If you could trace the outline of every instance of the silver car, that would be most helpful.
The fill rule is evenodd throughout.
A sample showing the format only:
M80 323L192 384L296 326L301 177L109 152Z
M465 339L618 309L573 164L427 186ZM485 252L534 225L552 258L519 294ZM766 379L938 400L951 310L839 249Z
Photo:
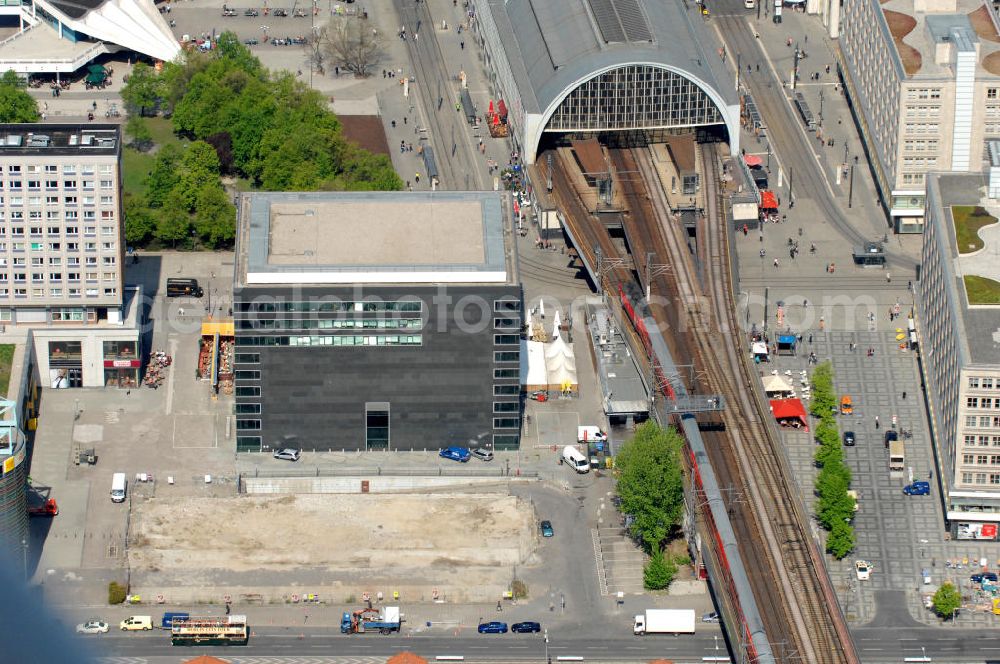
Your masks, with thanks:
M478 448L472 450L472 455L481 460L487 462L493 460L494 456L492 451L486 449Z
M295 462L299 460L300 456L300 450L293 448L286 448L277 450L273 453L273 457L276 459L286 460Z
M97 620L92 620L76 626L76 633L81 634L90 634L107 633L109 630L109 625L105 622Z

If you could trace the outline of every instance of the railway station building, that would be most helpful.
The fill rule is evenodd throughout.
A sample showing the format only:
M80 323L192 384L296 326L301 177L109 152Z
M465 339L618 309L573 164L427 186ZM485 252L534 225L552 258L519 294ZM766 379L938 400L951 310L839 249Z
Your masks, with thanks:
M237 451L264 452L285 446L308 450L422 450L454 445L517 449L521 422L520 343L523 324L522 299L512 227L513 204L505 192L245 193L239 199L234 296L236 347L234 367Z
M489 71L493 97L504 102L511 134L526 164L533 164L541 149L564 139L597 138L620 145L637 145L661 141L667 135L712 132L729 142L732 152L739 152L739 104L724 61L727 54L705 46L718 42L703 22L696 4L651 0L472 0L476 31Z
M992 199L982 177L974 174L932 174L928 176L926 210L916 324L923 378L927 391L940 480L946 497L946 516L953 538L995 540L1000 522L1000 306L994 303L1000 284L1000 267L995 258L1000 248L1000 172ZM970 223L979 226L980 245L969 247L967 239L960 244L956 230Z

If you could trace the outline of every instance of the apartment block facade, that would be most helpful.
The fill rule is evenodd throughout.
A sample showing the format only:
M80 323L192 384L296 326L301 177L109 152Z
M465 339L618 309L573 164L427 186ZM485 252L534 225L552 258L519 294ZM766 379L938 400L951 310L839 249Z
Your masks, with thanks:
M982 172L986 156L986 141L1000 136L1000 19L992 3L974 0L845 0L840 45L840 74L882 202L896 233L922 232L927 172Z
M121 131L119 125L0 124L0 324L31 330L43 382L52 387L76 387L112 384L130 388L138 377L139 361L138 298L130 319L125 300L142 297L134 291L127 298L124 277L124 241L121 194Z

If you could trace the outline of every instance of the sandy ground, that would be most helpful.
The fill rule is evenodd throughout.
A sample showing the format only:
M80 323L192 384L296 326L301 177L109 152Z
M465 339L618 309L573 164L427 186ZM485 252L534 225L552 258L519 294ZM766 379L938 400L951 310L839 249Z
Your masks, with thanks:
M534 548L534 517L531 505L514 497L498 494L412 495L387 496L335 495L307 495L275 497L198 498L158 499L138 506L129 557L133 570L165 573L193 569L224 569L237 572L298 567L381 571L435 567L440 571L483 566L509 566L525 562Z

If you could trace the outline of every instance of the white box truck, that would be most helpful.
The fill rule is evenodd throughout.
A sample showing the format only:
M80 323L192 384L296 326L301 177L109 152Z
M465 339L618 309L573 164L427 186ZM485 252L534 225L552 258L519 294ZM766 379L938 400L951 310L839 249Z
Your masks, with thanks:
M694 610L647 609L643 614L635 615L634 630L634 635L657 634L695 634L696 615Z
M578 436L577 440L579 443L596 442L607 442L607 434L598 427L596 426L590 425L588 426L578 426Z

